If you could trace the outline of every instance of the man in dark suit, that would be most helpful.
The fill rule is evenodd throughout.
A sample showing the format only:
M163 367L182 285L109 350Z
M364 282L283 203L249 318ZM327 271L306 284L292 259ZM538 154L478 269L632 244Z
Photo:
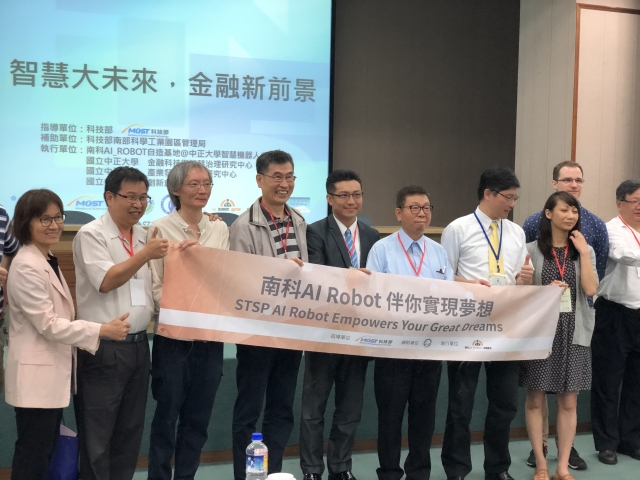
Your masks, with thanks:
M300 444L300 461L305 480L320 480L324 471L323 450L324 414L332 387L335 382L335 411L328 443L327 460L330 480L356 480L351 471L351 458L357 425L360 421L363 401L363 393L368 357L312 352L305 352L305 370L303 387ZM361 178L352 170L336 170L329 175L326 182L327 200L333 211L329 216L306 227L309 261L313 263L341 268L357 268L369 272L362 268L366 263L368 254L373 244L379 240L380 236L378 231L357 220L357 215L362 207L363 192Z

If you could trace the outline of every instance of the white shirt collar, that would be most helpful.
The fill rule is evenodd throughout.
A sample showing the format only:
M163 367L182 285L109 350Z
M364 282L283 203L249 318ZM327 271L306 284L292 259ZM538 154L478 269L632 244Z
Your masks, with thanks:
M183 218L179 214L177 209L174 209L170 214L174 219L178 223L179 223L185 232L189 230L189 226ZM203 233L207 227L210 221L207 215L203 214L198 224L198 226L200 233Z
M421 252L426 240L423 234L417 241L408 236L408 234L401 228L399 231L400 238L405 249L408 251L412 244L415 242L420 250Z
M350 229L352 236L354 235L356 230L357 230L357 218L356 218L351 226L346 226L341 222L333 215L336 222L340 230L343 238L348 227Z
M494 220L489 217L483 212L481 210L478 206L475 211L475 213L477 217L480 221L486 231L489 231L490 227L491 224ZM499 230L500 229L502 225L502 219L496 219L496 221L498 225Z

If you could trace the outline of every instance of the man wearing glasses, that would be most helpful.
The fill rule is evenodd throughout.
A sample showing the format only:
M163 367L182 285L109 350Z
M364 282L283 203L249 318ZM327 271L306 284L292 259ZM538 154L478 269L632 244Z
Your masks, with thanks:
M378 454L380 466L377 470L378 480L400 480L405 473L408 480L429 479L431 470L430 448L435 425L436 399L440 381L442 362L438 361L384 358L375 358L374 389L378 412ZM367 266L372 272L376 272L452 281L454 276L446 251L439 244L423 235L430 223L433 206L426 191L421 186L408 186L397 191L395 214L401 229L376 243L370 253ZM409 451L403 470L400 465L403 416L408 403L408 423Z
M104 197L108 210L104 215L81 228L73 241L73 251L76 274L76 296L78 308L78 317L98 323L106 323L126 312L130 314L127 320L132 326L124 341L109 341L103 338L95 355L78 349L78 392L74 399L80 446L80 475L83 480L108 479L132 479L135 470L143 432L150 366L150 355L146 331L154 312L151 273L146 262L166 256L169 240L153 237L147 240L145 231L138 223L145 212L149 199L147 178L141 171L130 167L117 167L106 177Z
M481 176L477 193L479 205L472 214L459 218L446 227L442 235L442 245L448 253L457 281L475 283L488 286L521 285L532 285L533 268L530 264L523 229L507 219L518 198L519 181L511 169L504 167L494 167L484 171ZM470 424L480 369L484 363L486 375L486 393L489 404L484 426L485 480L513 480L508 472L511 462L509 450L510 425L517 412L519 362L507 361L492 362L448 362L449 394L449 403L442 452L442 463L449 480L462 480L472 469L470 450Z
M589 245L593 248L596 256L596 264L599 280L603 279L606 269L609 247L609 240L606 225L601 219L580 205L581 232ZM557 191L564 191L579 199L581 194L584 182L582 167L578 163L571 161L564 161L554 167L553 172L552 187ZM527 218L523 225L527 243L537 240L539 236L539 226L543 211L539 211ZM575 448L572 448L569 459L569 467L576 470L583 470L587 468L587 464L581 457ZM546 457L548 450L548 403L544 401L542 410L544 424L543 433L543 451ZM531 467L536 468L535 456L532 449L526 463ZM593 299L589 299L591 305Z
M593 377L591 395L591 415L594 441L600 462L611 465L617 464L617 452L640 461L640 180L626 180L619 185L616 191L616 205L620 215L607 222L610 245L606 274L600 285L595 305L596 311L595 326L591 344Z
M356 480L351 471L352 465L351 459L356 430L361 418L364 386L368 361L367 357L316 352L305 352L305 362L300 440L300 462L305 480L320 480L324 471L323 451L324 439L324 416L328 399L335 382L335 411L328 442L327 459L330 480ZM360 268L366 264L370 248L381 238L379 232L356 219L362 207L363 195L361 179L356 172L349 170L335 170L326 179L327 201L332 208L332 214L308 226L307 239L310 263L342 268Z
M262 430L264 441L269 450L268 474L281 472L283 454L294 425L293 404L299 367L302 355L300 351L238 344L236 378L238 393L234 407L232 425L234 474L235 480L244 480L246 476L246 448L249 444L264 404L265 404ZM250 208L237 218L230 228L230 250L289 260L301 266L308 261L306 234L307 225L302 215L287 204L295 185L294 165L292 157L286 152L276 150L262 153L256 161L256 180L262 194Z

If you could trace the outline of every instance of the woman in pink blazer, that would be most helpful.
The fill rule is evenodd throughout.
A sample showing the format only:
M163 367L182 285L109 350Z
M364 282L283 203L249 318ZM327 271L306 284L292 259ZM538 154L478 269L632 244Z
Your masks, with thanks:
M27 480L44 480L58 436L63 407L69 406L70 395L75 388L75 365L76 347L93 353L97 350L100 336L122 341L128 332L127 313L107 324L103 325L82 320L74 320L75 315L72 296L50 248L59 241L64 221L63 205L59 197L51 190L29 190L17 201L13 224L13 231L21 246L13 261L9 272L7 289L10 310L9 343L6 371L6 402L15 407L18 438L16 442L12 466L12 479Z

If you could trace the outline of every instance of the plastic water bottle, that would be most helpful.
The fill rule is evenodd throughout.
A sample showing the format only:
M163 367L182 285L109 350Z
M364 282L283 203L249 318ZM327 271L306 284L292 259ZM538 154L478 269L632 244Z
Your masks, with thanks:
M266 446L262 441L263 438L261 433L252 433L252 441L248 446L246 450L246 480L266 480L268 473L268 450Z

